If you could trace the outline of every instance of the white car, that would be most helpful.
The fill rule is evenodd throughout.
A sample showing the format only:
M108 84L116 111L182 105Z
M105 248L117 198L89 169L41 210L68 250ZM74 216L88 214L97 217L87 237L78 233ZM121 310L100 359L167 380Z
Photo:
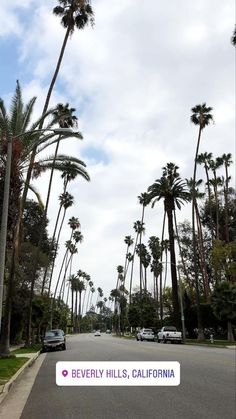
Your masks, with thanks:
M95 336L101 336L101 334L100 330L97 330L94 335Z
M154 333L152 329L148 329L144 328L142 329L138 332L136 337L137 341L144 341L142 340L154 341Z

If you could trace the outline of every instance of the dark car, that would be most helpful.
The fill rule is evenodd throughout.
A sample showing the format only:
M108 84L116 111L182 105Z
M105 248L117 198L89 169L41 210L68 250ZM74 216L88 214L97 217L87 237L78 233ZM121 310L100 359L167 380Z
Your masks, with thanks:
M46 351L50 349L58 349L66 350L66 339L63 330L59 329L55 329L53 330L47 331L43 340L43 351Z

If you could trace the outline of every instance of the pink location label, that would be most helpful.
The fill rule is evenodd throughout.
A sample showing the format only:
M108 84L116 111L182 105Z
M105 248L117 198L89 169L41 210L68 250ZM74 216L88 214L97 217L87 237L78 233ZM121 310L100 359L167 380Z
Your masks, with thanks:
M62 373L62 374L65 378L68 374L68 371L67 370L63 370Z

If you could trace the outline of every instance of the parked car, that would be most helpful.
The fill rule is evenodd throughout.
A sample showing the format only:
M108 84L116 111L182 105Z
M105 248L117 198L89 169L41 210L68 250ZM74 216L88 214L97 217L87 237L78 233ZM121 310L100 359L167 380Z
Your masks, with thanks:
M100 330L97 330L94 335L95 336L101 336L101 334Z
M55 329L53 330L47 331L43 340L43 346L42 350L45 351L46 351L50 349L58 349L66 350L66 340L64 331L60 329Z
M165 343L168 341L172 343L176 342L177 343L182 343L182 332L178 332L175 326L164 326L157 335L157 336L158 343L162 342Z
M111 334L111 330L109 329L107 329L106 332L106 334Z
M155 338L154 333L152 329L148 329L144 328L142 329L137 333L136 337L137 341L142 340L140 341L146 340L150 341L154 341Z

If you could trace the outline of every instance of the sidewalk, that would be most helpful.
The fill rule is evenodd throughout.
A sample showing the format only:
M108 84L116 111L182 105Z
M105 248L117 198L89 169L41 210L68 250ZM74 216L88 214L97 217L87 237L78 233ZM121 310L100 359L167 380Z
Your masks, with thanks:
M15 356L18 358L22 357L27 358L29 358L27 362L20 368L19 369L4 385L0 385L0 404L1 404L7 395L11 388L19 378L25 369L33 364L38 357L41 351L37 351L39 352L30 353L16 354ZM10 350L11 352L16 349L18 349L23 346L22 345L18 345L18 346L11 347Z

